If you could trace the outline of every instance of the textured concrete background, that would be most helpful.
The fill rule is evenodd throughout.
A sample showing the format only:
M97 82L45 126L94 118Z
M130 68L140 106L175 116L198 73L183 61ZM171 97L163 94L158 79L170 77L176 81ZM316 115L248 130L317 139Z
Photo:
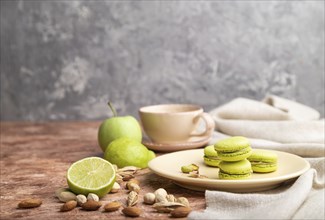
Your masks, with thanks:
M37 1L1 1L1 120L31 120L98 119L111 115L106 106L107 100L112 100L120 114L129 114L137 116L137 109L144 105L163 103L192 103L201 104L207 111L238 96L259 99L270 93L293 99L315 108L324 114L324 1L269 1L203 1L199 2L145 1L140 2L130 1Z

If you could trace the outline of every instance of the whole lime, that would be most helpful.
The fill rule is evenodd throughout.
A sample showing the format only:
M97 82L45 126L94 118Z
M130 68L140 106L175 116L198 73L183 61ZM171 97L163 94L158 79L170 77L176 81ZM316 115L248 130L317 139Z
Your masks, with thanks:
M111 142L106 149L105 153L104 154L104 159L108 160L111 163L115 164L119 167L131 166L135 166L140 168L144 168L147 167L148 163L151 159L155 157L155 156L154 152L150 151L143 145L139 142L135 140L126 137L122 137Z

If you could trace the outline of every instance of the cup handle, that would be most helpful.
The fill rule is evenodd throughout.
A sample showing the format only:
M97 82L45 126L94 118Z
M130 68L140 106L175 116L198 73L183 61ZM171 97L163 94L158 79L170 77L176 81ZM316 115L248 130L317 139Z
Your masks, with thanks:
M204 112L199 115L199 117L200 117L204 120L206 127L205 131L204 131L200 133L198 133L195 131L190 135L193 136L207 136L211 135L215 128L215 124L214 120L211 115L205 112Z

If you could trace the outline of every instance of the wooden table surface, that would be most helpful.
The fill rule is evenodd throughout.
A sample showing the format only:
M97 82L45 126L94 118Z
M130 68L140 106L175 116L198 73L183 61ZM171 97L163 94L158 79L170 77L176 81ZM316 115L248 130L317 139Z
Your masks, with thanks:
M116 219L125 219L126 217L119 211L108 213L102 212L102 208L98 211L88 212L77 208L69 212L62 213L58 211L62 205L54 195L55 190L62 187L67 187L66 178L66 174L67 170L72 163L83 158L91 156L98 156L102 158L103 154L97 143L97 132L100 122L46 122L42 123L22 122L1 122L1 157L0 162L1 174L0 193L1 199L0 210L0 219L11 219L15 218L34 219L101 219L105 218ZM139 171L135 177L140 180L142 189L140 192L140 198L137 206L143 209L143 213L140 218L147 219L170 219L169 214L158 213L149 205L142 204L143 196L146 192L152 192L161 187L166 189L168 193L178 197L182 196L187 197L191 205L192 210L201 210L205 209L204 192L198 192L185 189L174 184L169 180L158 176L154 174L148 168ZM126 199L128 192L125 188L123 183L119 192L114 194L109 194L100 200L105 204L105 202L116 200L126 205ZM32 209L17 209L17 204L22 200L27 198L39 198L44 202L40 207Z

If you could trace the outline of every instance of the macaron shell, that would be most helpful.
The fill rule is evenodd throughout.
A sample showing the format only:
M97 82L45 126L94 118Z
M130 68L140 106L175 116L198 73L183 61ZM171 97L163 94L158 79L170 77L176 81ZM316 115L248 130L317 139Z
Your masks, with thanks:
M209 166L215 167L219 167L218 166L221 161L222 160L216 159L212 159L205 156L204 159L204 163Z
M277 154L273 152L266 150L255 149L251 151L253 152L252 153L248 158L249 161L263 162L268 163L277 163Z
M238 161L243 160L247 158L251 155L252 152L251 147L249 147L249 146L245 148L234 152L226 152L228 153L223 152L219 152L218 155L221 160L226 161L232 162L233 161Z
M214 145L211 145L204 148L204 155L207 156L214 156L212 157L218 156L218 154L214 148Z
M233 137L227 138L219 141L214 145L215 149L218 153L221 152L232 152L240 150L250 146L250 144L247 138L240 136L235 136Z
M250 173L252 172L251 163L246 159L243 160L234 162L230 162L222 161L219 163L219 168L225 173L237 175L235 174L241 174L239 175Z

